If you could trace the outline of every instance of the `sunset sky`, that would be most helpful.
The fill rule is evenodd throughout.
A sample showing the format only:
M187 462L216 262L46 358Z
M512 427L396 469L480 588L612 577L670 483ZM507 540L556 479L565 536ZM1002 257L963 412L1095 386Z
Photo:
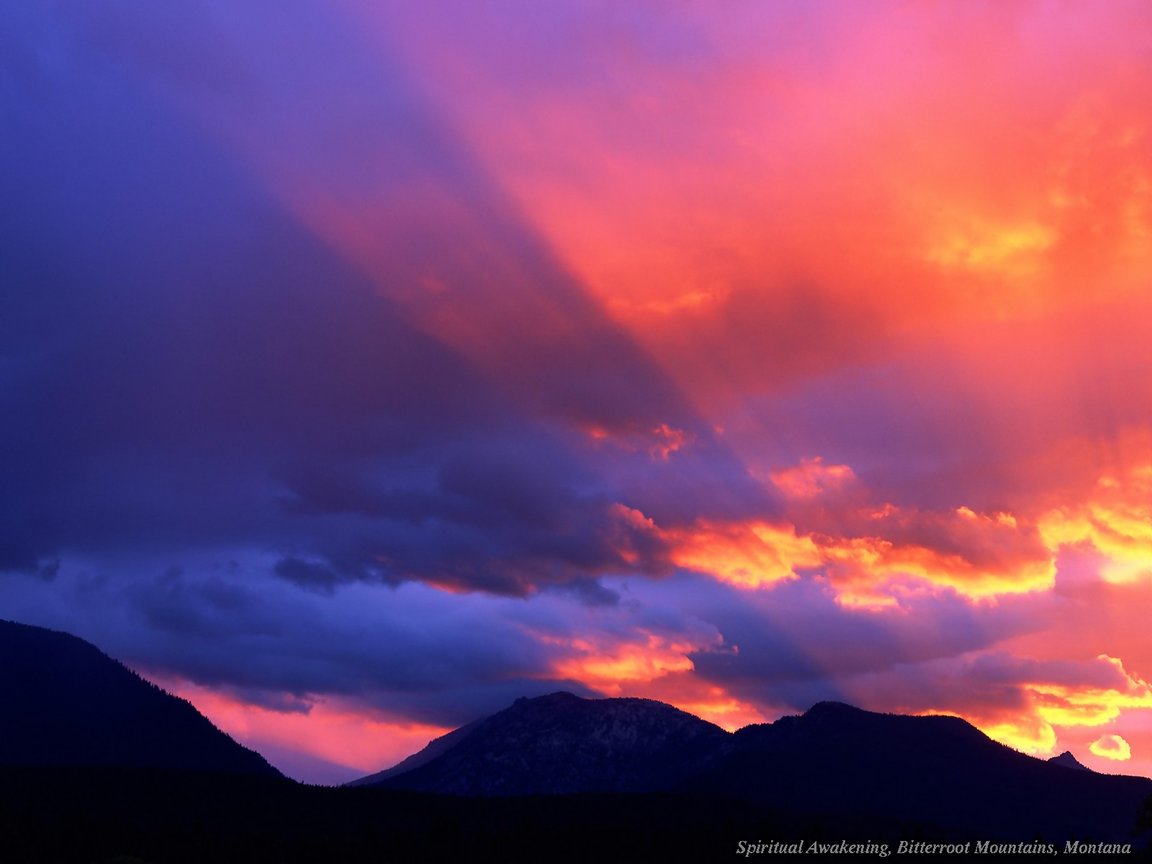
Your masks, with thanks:
M580 0L190 0L172 5L123 0L5 0L0 22L0 617L72 631L190 702L293 777L335 783L386 767L445 731L527 697L552 692L658 698L732 729L835 699L877 711L960 714L997 740L1044 757L1069 749L1095 770L1152 775L1152 52L1152 4L1142 0L1044 2Z

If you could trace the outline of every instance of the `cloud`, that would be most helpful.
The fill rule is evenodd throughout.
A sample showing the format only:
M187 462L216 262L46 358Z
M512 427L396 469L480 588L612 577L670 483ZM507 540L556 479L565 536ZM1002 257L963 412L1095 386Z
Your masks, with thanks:
M1125 761L1131 759L1131 749L1129 743L1119 735L1110 734L1101 736L1090 745L1090 751L1096 755L1110 760Z
M1060 508L1049 512L1041 519L1040 530L1047 545L1055 550L1064 547L1091 547L1103 557L1098 574L1104 581L1121 583L1148 580L1152 573L1149 557L1152 552L1152 513L1147 505L1148 495L1152 490L1152 465L1131 465L1122 477L1106 474L1097 480L1095 488L1087 499L1073 506Z
M584 602L565 594L546 595L540 614L523 606L524 600L449 593L417 584L388 588L359 585L320 599L268 574L264 561L238 554L234 567L206 557L182 570L121 561L115 576L75 560L67 563L55 584L0 582L6 610L21 620L74 632L145 675L177 680L271 712L304 713L335 698L387 721L453 726L499 710L521 695L537 695L561 689L590 693L584 684L555 673L552 660L562 649L545 647L522 622L557 608L577 622Z
M172 554L249 544L274 552L273 572L300 586L326 594L349 582L422 580L456 590L523 596L547 586L572 587L603 603L594 579L629 566L616 551L630 529L612 516L622 498L676 520L693 519L702 509L733 514L771 505L766 496L642 353L587 299L407 80L375 49L358 42L341 16L304 1L271 33L243 12L203 2L184 11L180 21L118 5L109 16L91 17L83 3L59 12L67 26L37 30L41 54L67 61L37 67L52 91L46 100L25 80L7 92L13 124L5 159L34 166L5 178L10 218L5 231L5 413L3 477L9 491L0 568L47 572L60 554L109 555L144 546ZM591 427L650 439L637 450L597 451L582 432ZM355 98L366 76L381 100ZM286 45L302 49L287 63L277 52ZM186 60L212 57L199 75ZM311 99L317 112L300 112L296 98ZM80 161L68 143L88 141ZM361 244L371 225L371 255Z
M619 520L662 549L669 563L710 575L724 582L753 589L806 575L823 577L835 586L839 602L855 605L899 605L902 596L919 591L956 591L973 598L1033 592L1051 587L1055 575L1054 550L1045 547L1034 525L1021 523L1009 513L977 513L964 505L945 513L870 501L848 466L838 466L834 481L808 476L811 462L776 473L785 502L783 511L792 521L769 522L758 518L727 523L700 517L690 525L665 528L637 509L616 506ZM830 492L817 484L831 482Z

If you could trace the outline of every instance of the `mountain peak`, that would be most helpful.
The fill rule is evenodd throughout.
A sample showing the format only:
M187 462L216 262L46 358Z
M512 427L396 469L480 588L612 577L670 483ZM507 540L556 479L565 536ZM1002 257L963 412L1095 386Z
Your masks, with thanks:
M531 795L594 791L609 792L637 792L667 787L730 737L722 728L656 700L633 698L586 699L564 691L538 697L517 699L509 708L434 740L424 750L391 769L356 781L355 785L377 785L431 792L471 795Z
M1047 760L1049 763L1074 770L1087 771L1091 772L1091 769L1081 763L1070 751L1066 750L1057 756L1052 757Z

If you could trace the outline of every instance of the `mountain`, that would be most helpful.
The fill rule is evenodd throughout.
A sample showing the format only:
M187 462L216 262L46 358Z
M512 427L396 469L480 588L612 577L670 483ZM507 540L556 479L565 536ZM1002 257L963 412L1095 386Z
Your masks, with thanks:
M836 703L819 703L802 715L746 727L732 734L663 703L634 699L584 700L566 692L520 701L504 711L451 732L401 764L357 783L394 789L476 796L494 796L613 792L652 792L749 803L784 820L781 825L810 824L852 833L1016 840L1130 839L1152 787L1151 780L1068 770L1064 759L1053 763L1025 755L991 740L967 722L956 717L883 715Z
M1107 839L1130 837L1145 801L1152 795L1152 780L1075 771L1018 752L991 740L965 721L955 717L890 715L869 712L839 703L819 703L802 716L782 718L774 723L747 727L734 734L734 751L693 780L693 789L706 794L725 794L756 802L770 809L868 819L897 819L901 824L933 826L937 834L965 837L1010 838L1043 837L1056 840L1089 837Z
M0 715L0 765L169 769L278 777L280 773L254 752L243 747L213 725L189 704L148 682L82 639L62 632L0 620L0 690L6 700Z
M1075 770L1092 771L1080 762L1070 751L1065 751L1057 756L1052 757L1047 760L1050 764L1058 765Z
M505 710L434 740L422 751L389 770L355 781L355 785L379 785L388 788L447 794L483 796L514 796L587 792L647 792L672 788L701 769L731 738L725 730L671 706L652 700L630 698L589 700L564 692L533 698L521 698Z

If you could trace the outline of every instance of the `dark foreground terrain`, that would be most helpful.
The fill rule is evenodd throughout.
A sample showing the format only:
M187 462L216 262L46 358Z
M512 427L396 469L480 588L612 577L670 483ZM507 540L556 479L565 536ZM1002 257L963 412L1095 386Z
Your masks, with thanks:
M431 862L502 861L595 862L636 861L699 862L749 860L737 854L738 843L801 841L888 843L893 854L899 841L968 841L953 828L901 819L789 812L725 797L658 793L475 798L435 795L367 787L339 788L310 787L275 778L150 770L2 768L0 774L0 859L15 862L116 862ZM1131 855L1104 856L1110 860L1147 860L1147 854L1137 847ZM838 856L841 860L877 860L875 853ZM752 855L750 860L782 860L779 854Z
M138 769L41 770L0 768L0 844L3 860L35 862L236 862L527 861L708 861L732 858L739 839L828 836L840 839L850 827L829 822L767 816L751 805L714 798L656 794L630 796L603 794L517 798L466 798L364 788L321 788L261 777L219 776ZM853 828L862 837L870 832L863 825Z

